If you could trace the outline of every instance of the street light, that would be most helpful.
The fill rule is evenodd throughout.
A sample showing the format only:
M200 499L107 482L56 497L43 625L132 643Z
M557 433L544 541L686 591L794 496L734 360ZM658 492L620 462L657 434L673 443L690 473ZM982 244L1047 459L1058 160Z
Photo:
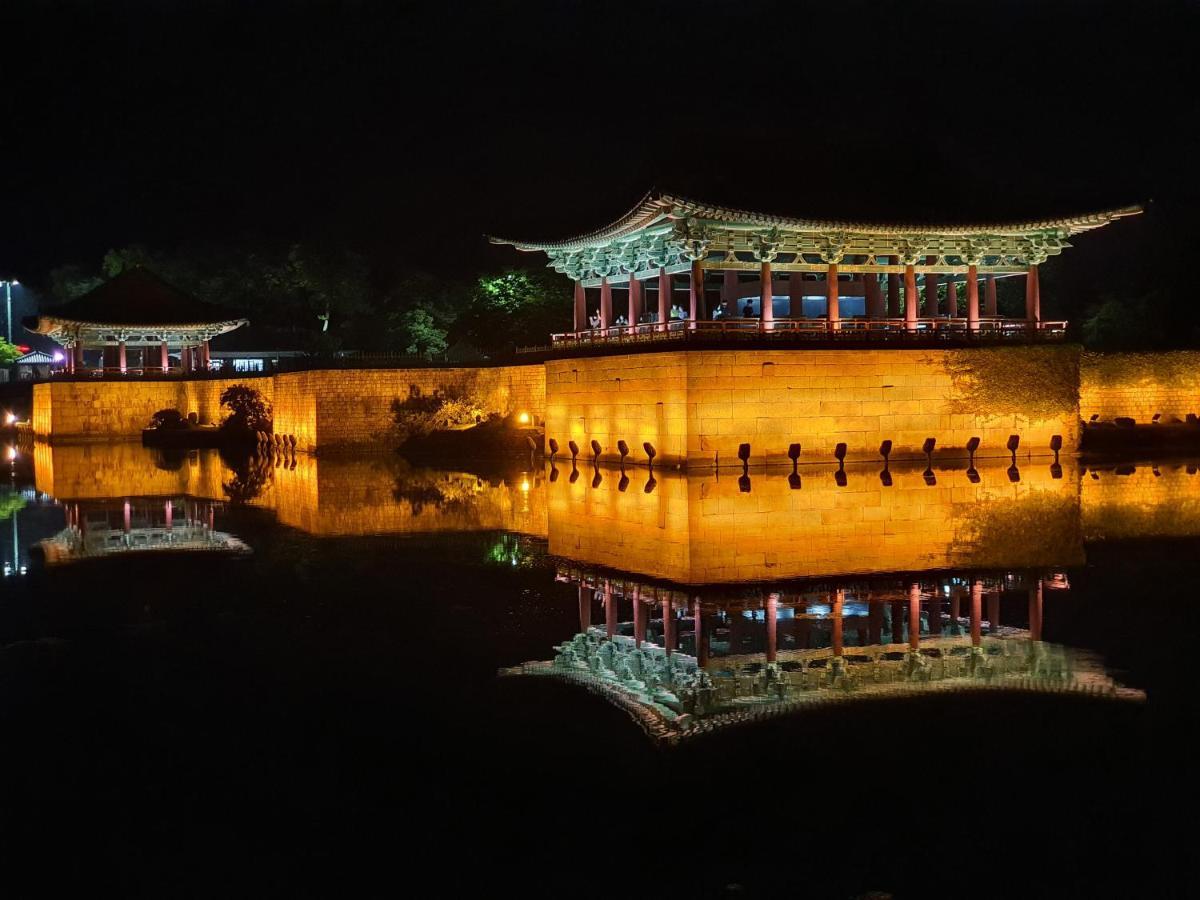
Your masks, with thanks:
M7 343L12 343L12 326L11 297L11 289L13 285L20 286L19 280L0 280L0 284L3 284L5 288L6 310Z

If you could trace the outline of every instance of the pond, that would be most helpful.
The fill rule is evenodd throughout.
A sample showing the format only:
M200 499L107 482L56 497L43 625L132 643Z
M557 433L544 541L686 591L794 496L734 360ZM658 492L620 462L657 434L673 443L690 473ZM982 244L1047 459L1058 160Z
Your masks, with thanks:
M531 463L520 469L473 472L416 468L392 456L222 458L215 450L160 452L132 444L36 445L19 450L0 482L0 704L4 855L27 864L33 891L73 880L138 894L319 894L407 890L424 894L787 896L1128 896L1181 886L1185 834L1169 815L1194 787L1187 736L1195 723L1190 638L1198 617L1190 592L1200 568L1200 473L1190 460L865 467L690 473Z

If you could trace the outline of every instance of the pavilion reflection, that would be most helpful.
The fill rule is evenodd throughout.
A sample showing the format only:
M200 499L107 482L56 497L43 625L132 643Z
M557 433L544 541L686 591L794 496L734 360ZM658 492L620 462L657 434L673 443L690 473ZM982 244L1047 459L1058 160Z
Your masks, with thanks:
M1119 685L1090 654L1041 640L1044 593L1066 585L1063 573L969 573L804 584L776 589L689 591L561 566L558 577L577 586L581 628L574 636L556 647L553 661L524 663L500 674L550 676L585 685L625 709L656 739L670 742L723 727L834 701L910 696L921 692L994 689L1079 693L1117 699L1143 699L1143 693ZM1013 597L1026 599L1025 610L1010 624L1001 624L1002 596L1011 612Z
M46 566L53 566L85 560L140 553L165 552L199 552L244 555L251 551L238 537L215 529L215 512L220 504L214 501L183 496L161 498L131 498L120 500L75 500L64 503L66 527L55 535L38 543Z

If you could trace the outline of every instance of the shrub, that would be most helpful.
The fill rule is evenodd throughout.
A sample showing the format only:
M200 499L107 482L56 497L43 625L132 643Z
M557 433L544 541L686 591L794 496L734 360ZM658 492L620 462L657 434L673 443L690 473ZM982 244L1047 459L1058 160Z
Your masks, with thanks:
M471 379L463 383L449 386L431 395L422 395L415 385L411 387L409 397L403 400L396 398L391 405L393 421L397 434L401 440L428 435L434 432L475 424L487 416L484 410L484 399Z
M160 410L154 413L151 419L149 427L153 429L162 430L180 430L186 428L187 422L184 416L177 410L168 408Z

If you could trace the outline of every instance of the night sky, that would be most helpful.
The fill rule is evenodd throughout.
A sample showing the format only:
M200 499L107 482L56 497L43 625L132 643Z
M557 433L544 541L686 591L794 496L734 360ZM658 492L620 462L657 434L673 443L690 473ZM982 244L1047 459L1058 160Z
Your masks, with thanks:
M864 219L975 220L1073 212L1153 199L1152 213L1081 255L1140 254L1140 265L1158 264L1162 239L1193 223L1196 84L1191 42L1200 31L1197 3L1041 2L913 4L875 2L654 4L493 2L488 4L243 2L10 2L0 12L4 41L0 271L37 285L54 265L75 261L95 266L104 250L137 240L164 249L185 241L254 237L327 242L364 251L380 271L412 265L465 273L518 261L517 253L486 246L485 231L520 237L561 236L615 219L653 186L765 211Z

